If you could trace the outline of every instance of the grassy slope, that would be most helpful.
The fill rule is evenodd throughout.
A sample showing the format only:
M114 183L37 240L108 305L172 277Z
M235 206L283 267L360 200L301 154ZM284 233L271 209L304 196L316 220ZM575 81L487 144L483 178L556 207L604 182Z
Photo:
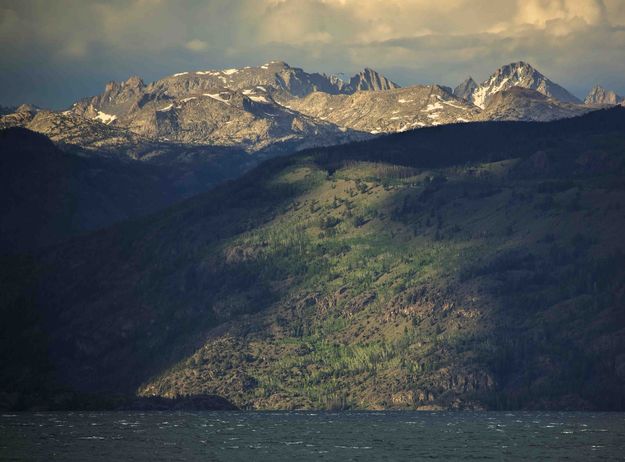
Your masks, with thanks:
M620 112L615 119L557 124L489 124L426 130L363 144L311 152L268 162L243 178L153 217L130 222L47 252L39 266L39 297L32 304L44 308L52 360L63 380L82 389L116 389L137 386L143 395L221 394L240 406L263 408L306 407L521 407L624 408L624 262L620 230L623 226L625 141Z

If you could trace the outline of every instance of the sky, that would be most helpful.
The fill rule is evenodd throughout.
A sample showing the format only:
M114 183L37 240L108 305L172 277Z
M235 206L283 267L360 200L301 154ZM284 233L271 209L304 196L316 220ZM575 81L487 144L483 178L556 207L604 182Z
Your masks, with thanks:
M0 0L0 105L14 105L26 102L57 109L68 106L81 97L100 93L107 82L139 75L147 83L176 72L260 65L271 60L281 60L310 72L343 73L350 75L365 67L374 68L401 85L436 83L454 86L470 75L480 82L502 65L521 60L529 62L545 75L582 98L595 83L625 95L625 0L203 0Z

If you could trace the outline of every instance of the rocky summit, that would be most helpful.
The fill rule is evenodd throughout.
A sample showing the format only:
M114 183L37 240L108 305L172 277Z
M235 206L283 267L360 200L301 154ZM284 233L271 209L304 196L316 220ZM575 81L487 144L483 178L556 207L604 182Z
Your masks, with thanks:
M464 84L473 89L464 92L465 98L480 108L485 108L488 101L494 94L503 90L507 90L515 86L535 90L546 96L551 97L563 102L580 103L580 100L558 84L554 83L526 62L521 61L503 66L493 73L488 79L478 86L471 85L470 82Z

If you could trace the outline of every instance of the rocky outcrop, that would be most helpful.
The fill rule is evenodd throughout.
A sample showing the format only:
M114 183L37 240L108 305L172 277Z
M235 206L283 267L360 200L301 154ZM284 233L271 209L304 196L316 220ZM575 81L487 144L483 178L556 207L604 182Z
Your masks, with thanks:
M336 144L348 140L349 133L343 132L334 125L322 120L314 120L307 116L293 111L275 101L268 89L258 85L256 88L243 90L206 90L202 93L196 92L185 94L183 98L172 98L165 101L158 99L145 105L140 109L116 121L117 125L125 126L132 132L153 139L182 143L190 143L238 147L253 152L287 143L293 144L300 148L317 145Z

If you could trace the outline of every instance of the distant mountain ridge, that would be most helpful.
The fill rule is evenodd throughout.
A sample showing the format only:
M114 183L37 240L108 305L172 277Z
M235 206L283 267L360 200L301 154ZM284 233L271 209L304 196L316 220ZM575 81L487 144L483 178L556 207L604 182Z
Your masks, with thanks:
M239 94L249 107L256 103L285 105L293 98L304 98L313 93L323 93L329 95L349 95L364 91L383 92L401 87L369 67L346 80L334 75L310 73L281 61L272 61L259 66L216 70L185 71L176 73L146 85L140 77L134 76L122 82L108 82L102 94L80 100L66 111L109 125L113 124L150 137L175 141L237 146L252 152L286 140L310 139L312 145L320 143L313 133L318 125L324 125L323 119L309 121L288 117L280 121L271 121L280 107L266 113L261 109L254 112L243 106L243 113L224 118L215 118L206 114L193 114L194 119L207 122L191 126L174 113L185 103L208 97L226 104L233 94ZM501 67L479 85L471 76L448 93L485 110L488 101L495 93L515 87L530 89L564 103L581 104L580 100L565 89L546 77L527 62L519 61ZM620 104L624 98L597 85L585 99L588 105ZM242 130L240 125L229 126L233 120L240 120L245 124L258 120L263 122L248 130ZM322 136L331 144L337 141L333 137L344 138L338 132L332 135L326 131ZM559 117L561 111L550 115L541 115L540 120L548 120ZM9 120L2 120L0 126L7 126ZM426 126L440 123L432 119ZM376 96L371 96L366 100L374 100Z
M259 66L216 70L182 71L146 85L138 75L121 82L109 82L101 94L79 100L67 110L46 116L60 119L55 124L63 124L60 116L77 116L126 131L125 138L138 135L153 142L196 144L231 147L251 152L282 152L361 139L381 133L389 133L435 125L488 119L487 103L496 93L518 87L536 91L552 99L552 104L542 106L542 110L499 111L496 117L508 117L512 120L547 120L579 114L588 110L575 97L525 62L513 63L502 67L479 86L471 77L451 91L448 87L415 85L403 88L371 68L367 68L345 81L333 74L310 73L281 61L272 61ZM32 110L4 116L0 120L0 126L24 126L47 133L44 128L31 122L36 114ZM434 99L423 97L425 87L437 94ZM525 96L517 92L515 101L520 102ZM81 140L75 137L67 142L81 144ZM580 105L561 108L559 103ZM534 98L522 104L527 107Z
M313 92L318 91L330 94L350 94L356 91L377 91L400 87L387 78L368 68L352 77L348 82L344 82L339 77L316 73L308 73L300 68L292 67L281 61L273 61L259 66L218 70L187 71L174 74L147 85L137 76L130 77L126 82L110 82L101 95L81 100L72 107L73 112L86 111L90 117L98 117L93 111L102 111L118 118L126 113L139 110L150 101L167 101L210 90L221 89L242 92L247 95L267 87L275 91L284 92L293 97L303 97Z
M499 69L480 86L471 78L454 89L440 85L413 85L401 88L391 80L368 67L350 78L308 72L281 61L273 61L258 66L215 70L182 71L146 84L138 75L121 82L108 82L101 94L81 99L64 111L51 111L24 104L10 114L0 116L0 128L23 127L46 135L65 151L88 156L104 156L166 166L179 175L175 181L191 193L203 191L221 179L238 175L266 158L308 148L365 140L374 136L440 125L488 120L505 120L546 121L578 115L597 109L601 105L581 104L567 91L524 62L512 63Z
M457 98L445 88L437 85L415 85L386 91L366 92L359 92L349 95L333 95L317 92L300 99L294 99L288 102L290 108L312 117L330 122L344 128L374 134L400 132L435 125L468 122L476 117L480 110L466 101Z

